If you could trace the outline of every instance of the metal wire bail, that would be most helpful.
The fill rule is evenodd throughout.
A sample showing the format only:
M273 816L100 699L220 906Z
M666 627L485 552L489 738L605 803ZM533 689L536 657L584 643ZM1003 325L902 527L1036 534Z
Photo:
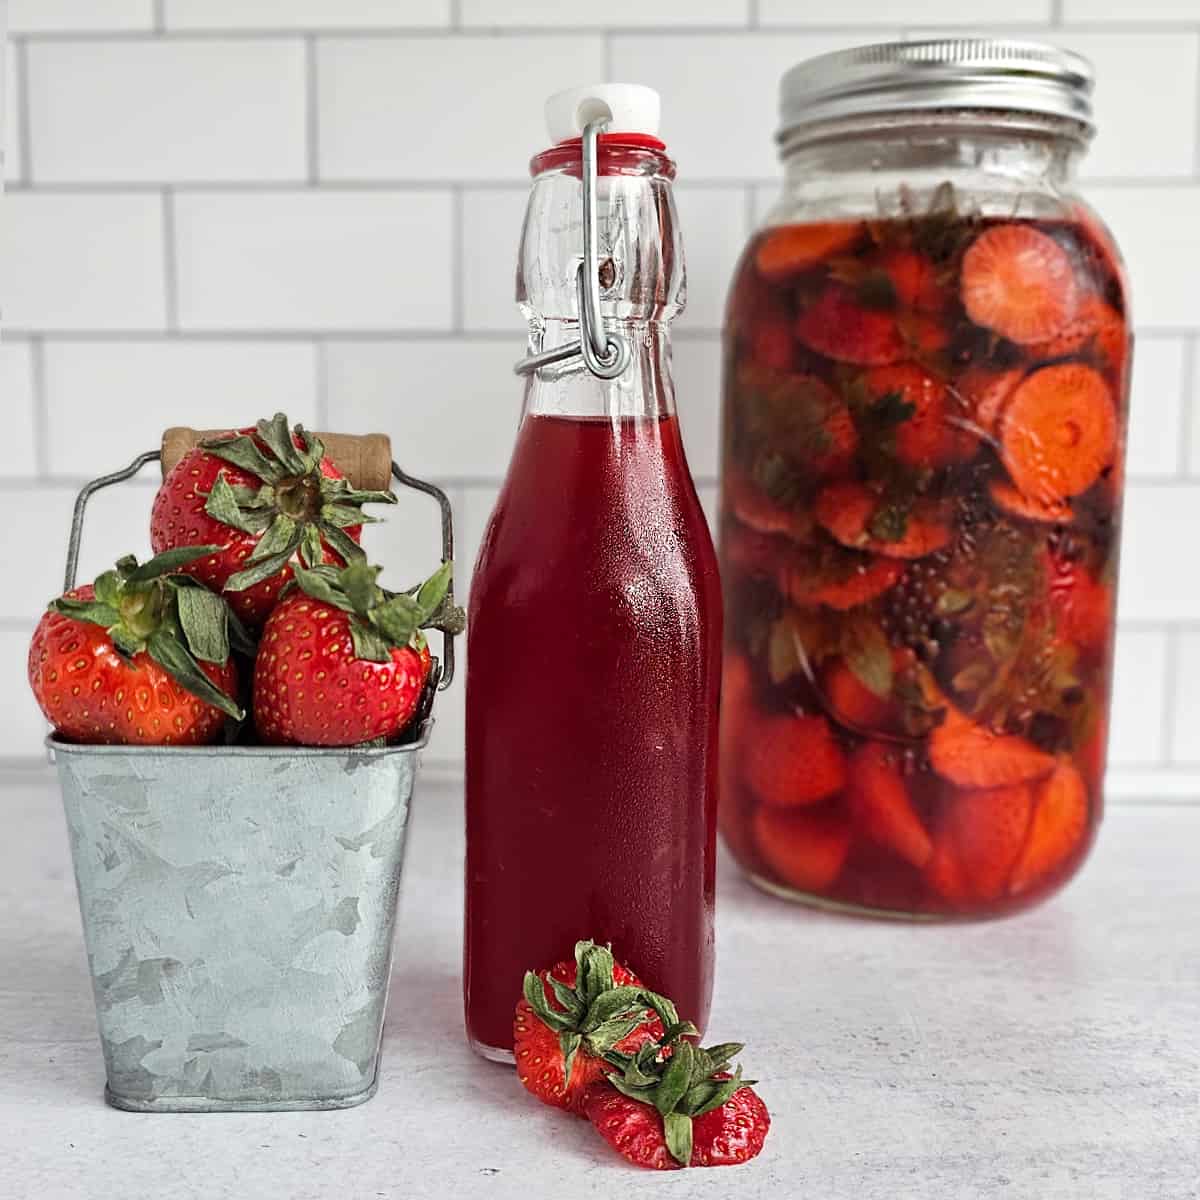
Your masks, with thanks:
M581 140L582 152L581 180L583 220L583 259L577 271L577 296L581 335L579 339L522 359L513 367L517 375L530 374L546 366L581 356L589 372L599 379L611 380L619 377L628 367L632 354L628 338L606 329L601 310L601 291L599 279L599 238L597 220L597 150L599 134L608 126L608 118L597 118L584 127Z

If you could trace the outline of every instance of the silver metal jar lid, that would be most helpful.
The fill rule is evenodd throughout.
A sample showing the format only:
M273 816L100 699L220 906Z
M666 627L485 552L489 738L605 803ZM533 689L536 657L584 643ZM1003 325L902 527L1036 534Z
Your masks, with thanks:
M1005 110L1079 122L1084 137L1093 133L1091 96L1094 80L1090 62L1075 53L1044 44L1003 39L948 38L931 40L875 44L830 53L801 62L783 74L780 87L781 124L777 139L783 145L816 124L851 118L932 110Z

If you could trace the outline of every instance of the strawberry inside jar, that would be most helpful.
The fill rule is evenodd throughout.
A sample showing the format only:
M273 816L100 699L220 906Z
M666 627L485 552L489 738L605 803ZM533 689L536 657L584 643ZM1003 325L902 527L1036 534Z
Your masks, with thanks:
M1131 342L1126 278L1110 236L1072 192L1072 171L1090 135L1091 70L1079 58L1044 46L948 41L861 48L802 63L783 79L785 193L745 252L732 286L726 322L720 547L727 604L720 822L728 846L755 883L787 897L846 909L921 918L994 916L1047 897L1083 863L1101 815Z

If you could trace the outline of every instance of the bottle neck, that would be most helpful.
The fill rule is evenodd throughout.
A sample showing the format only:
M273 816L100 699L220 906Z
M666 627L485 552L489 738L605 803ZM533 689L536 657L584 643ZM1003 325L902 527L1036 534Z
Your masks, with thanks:
M662 418L675 412L668 325L685 304L685 277L682 247L671 184L675 167L657 142L652 145L630 144L623 135L601 135L595 191L597 269L601 318L607 332L627 339L631 352L628 364L615 380L594 377L579 356L537 370L526 382L524 413L589 418ZM516 298L529 325L529 355L541 354L580 339L578 280L583 247L583 184L578 144L564 143L534 160L534 174L518 256Z
M594 377L578 358L540 370L527 377L522 416L534 415L606 420L657 419L674 415L675 407L669 328L665 323L641 320L608 320L607 327L628 339L632 352L629 365L619 377L610 381ZM553 319L541 322L540 348L548 350L579 338L578 324L570 320Z

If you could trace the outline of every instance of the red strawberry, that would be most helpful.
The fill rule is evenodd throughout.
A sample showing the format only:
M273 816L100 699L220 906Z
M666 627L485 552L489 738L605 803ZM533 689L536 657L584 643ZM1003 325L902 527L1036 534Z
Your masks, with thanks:
M796 323L796 333L800 340L814 351L839 362L870 366L894 363L905 356L907 348L892 312L862 307L855 299L853 292L842 284L832 282L801 315Z
M421 629L427 627L460 629L462 613L448 601L452 565L445 563L427 582L407 593L388 593L375 583L379 569L357 561L340 571L327 565L309 569L293 564L296 587L277 604L265 626L255 666L253 700L256 729L265 743L338 746L353 745L377 739L394 740L406 727L416 710L431 669L431 657Z
M817 715L762 715L754 721L754 732L743 745L742 780L763 804L779 807L801 806L815 803L840 791L845 781L845 758L825 717Z
M922 497L900 503L892 503L888 497L859 482L846 481L826 486L814 499L813 510L817 523L841 544L851 549L872 551L891 558L911 559L924 557L945 547L954 535L947 506L943 501Z
M944 466L951 463L969 461L978 447L978 441L962 425L964 414L958 411L944 382L915 364L902 363L872 369L863 375L864 388L877 404L886 399L904 407L907 416L896 424L894 436L896 457L902 462L918 468Z
M1024 374L1020 369L998 370L985 366L975 366L968 369L951 381L949 389L951 395L982 432L992 438L996 436L1003 408Z
M1014 868L1009 884L1009 892L1015 895L1026 891L1052 873L1071 857L1083 841L1087 830L1089 807L1087 788L1082 775L1068 759L1062 759L1056 769L1039 788L1028 840Z
M215 591L224 591L238 617L254 628L260 628L292 573L291 564L298 560L308 568L322 563L343 564L364 557L357 543L364 518L360 507L367 502L395 503L392 493L354 490L325 454L321 441L298 426L289 434L287 417L277 413L272 420L202 444L185 455L166 476L152 505L151 538L155 552L202 543L214 546L214 552L184 568Z
M879 268L886 276L892 287L898 307L920 314L937 316L944 313L951 299L939 280L936 266L930 259L911 249L897 247L886 252L879 258Z
M924 871L925 880L941 899L954 907L967 906L971 903L971 892L950 831L946 829L940 832L934 842L932 855Z
M980 900L993 901L1003 894L1029 834L1033 804L1031 790L1027 784L989 789L960 792L949 811L948 824L966 886Z
M623 1073L593 1087L584 1100L586 1114L605 1141L630 1162L650 1169L671 1170L689 1166L722 1166L742 1164L760 1153L771 1124L765 1103L741 1077L741 1068L732 1077L726 1069L729 1059L743 1048L737 1043L699 1049L687 1040L678 1040L670 1057L651 1054L652 1045L630 1058Z
M751 335L752 347L751 356L754 362L768 369L787 371L791 368L794 356L794 345L791 324L786 315L771 318L765 318L754 330Z
M1049 773L1054 765L1054 758L1031 742L1017 735L996 732L986 725L978 724L953 708L949 708L945 720L931 734L929 744L930 761L935 771L944 778L963 787L993 789L1024 783Z
M764 805L755 812L752 827L759 854L781 882L804 892L822 892L834 883L844 866L852 838L852 828L845 816L837 811L774 808Z
M192 558L212 552L209 546L158 556L140 567L132 556L121 559L114 570L52 602L36 628L29 651L28 675L36 700L57 732L73 741L107 744L201 745L217 740L227 716L239 720L245 715L234 700L238 675L230 654L230 636L248 653L254 648L223 600L186 576L171 574Z
M514 1021L514 1053L518 1075L524 1087L545 1104L570 1110L584 1117L583 1102L587 1090L614 1068L602 1057L611 1050L632 1055L648 1043L656 1047L664 1032L663 1022L647 1001L662 1004L630 970L614 962L611 951L588 940L575 944L575 961L561 961L548 970L526 973L523 998L517 1005ZM674 1015L673 1007L666 1001L668 1016Z
M897 766L898 753L879 743L866 743L851 757L848 793L849 807L858 829L921 869L928 863L933 853L933 845L912 804L903 778Z

